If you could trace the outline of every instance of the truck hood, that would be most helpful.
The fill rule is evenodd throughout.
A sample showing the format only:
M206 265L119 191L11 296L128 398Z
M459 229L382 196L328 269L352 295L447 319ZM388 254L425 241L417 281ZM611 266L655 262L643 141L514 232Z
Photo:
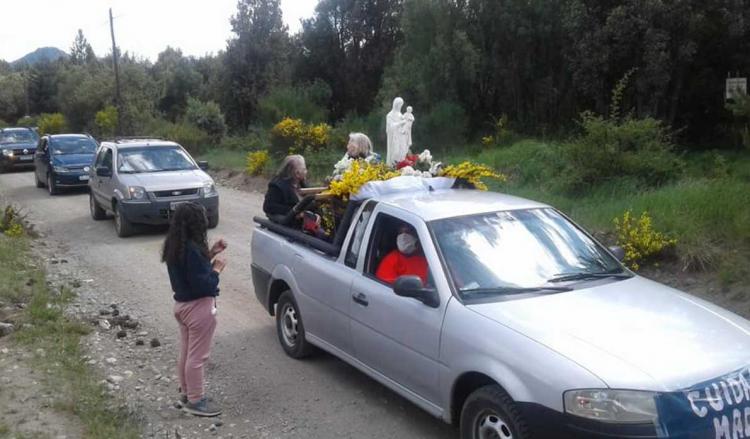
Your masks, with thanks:
M182 189L202 187L205 182L213 182L210 176L201 170L190 170L188 171L175 171L133 174L126 174L130 185L136 185L144 187L148 192L176 189Z
M674 391L743 367L750 365L750 322L730 312L697 298L655 282L637 276L632 278L569 292L486 304L468 305L470 309L503 325L507 326L565 356L597 376L611 387L660 391Z

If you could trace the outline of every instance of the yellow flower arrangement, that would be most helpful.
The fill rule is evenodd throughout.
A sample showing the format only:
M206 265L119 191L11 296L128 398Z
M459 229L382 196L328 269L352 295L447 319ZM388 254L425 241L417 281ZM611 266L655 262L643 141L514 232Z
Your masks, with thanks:
M336 196L344 200L348 200L349 196L358 192L363 185L371 181L382 180L387 180L399 176L400 173L392 170L382 164L374 164L366 162L362 160L355 160L347 171L344 172L339 180L331 181L330 188L324 193Z
M486 165L474 163L467 161L465 161L459 164L446 166L439 175L448 177L464 179L475 186L478 190L488 190L487 185L481 180L485 178L491 178L503 182L507 180L506 176L500 173L498 173Z
M656 255L668 248L676 245L677 240L668 238L660 232L654 230L652 224L652 219L646 211L641 214L640 218L636 220L631 214L630 209L623 214L622 219L616 218L613 220L618 237L617 244L623 248L625 252L624 263L633 270L638 270L643 260Z
M269 153L265 150L261 150L248 153L246 159L246 171L248 175L255 176L259 175L262 173L269 161Z

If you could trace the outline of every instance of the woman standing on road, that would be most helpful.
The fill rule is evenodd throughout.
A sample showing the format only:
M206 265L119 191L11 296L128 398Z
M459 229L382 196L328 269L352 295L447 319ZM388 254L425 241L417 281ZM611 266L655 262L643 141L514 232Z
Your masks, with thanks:
M186 203L178 206L174 214L163 246L162 261L166 263L175 300L174 314L179 326L181 338L177 369L180 383L181 403L184 411L199 416L217 416L221 414L221 409L208 402L204 387L204 367L209 358L213 335L217 324L216 313L216 297L219 293L219 276L226 264L226 260L218 254L224 251L227 245L222 238L209 249L207 241L208 218L204 207L195 203Z

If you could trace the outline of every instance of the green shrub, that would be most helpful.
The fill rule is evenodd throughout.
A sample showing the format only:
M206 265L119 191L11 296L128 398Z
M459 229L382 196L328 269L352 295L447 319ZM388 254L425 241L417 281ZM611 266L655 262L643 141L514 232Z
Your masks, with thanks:
M261 122L266 126L271 126L284 118L301 119L313 123L325 122L329 116L327 108L332 94L330 87L323 81L317 80L309 84L290 87L290 86L277 87L270 90L268 94L260 99L258 105Z
M558 183L563 191L576 193L596 185L615 179L633 177L647 187L657 186L674 179L680 174L684 163L672 152L673 147L668 129L662 125L660 121L650 118L638 119L627 117L621 121L606 119L589 112L582 113L580 124L584 133L561 147L562 167Z
M227 129L224 116L218 104L212 101L204 102L189 97L185 117L187 122L199 128L208 134L215 143L219 142L225 134Z
M110 104L103 109L97 112L95 116L95 125L100 136L115 136L118 122L118 109Z
M176 142L183 146L192 154L197 155L214 145L212 137L208 133L193 125L185 122L173 123L162 120L155 120L151 122L151 126L148 132L153 136Z
M423 116L415 112L415 122L413 126L413 134L414 144L411 150L418 151L425 149L441 152L448 152L448 146L465 144L465 136L467 131L468 119L464 110L459 104L449 101L443 101L434 106L429 113Z
M336 124L329 137L329 147L340 151L341 155L345 152L350 133L359 132L366 134L373 143L373 150L385 157L387 149L385 126L385 113L381 114L379 111L374 111L368 115L362 116L350 114Z
M21 117L17 122L16 125L22 127L34 127L38 126L38 117L28 116L29 115Z
M40 135L53 134L58 134L66 132L68 129L68 125L64 116L60 113L43 113L39 118L38 123L38 127Z
M263 139L267 138L254 133L253 133L242 136L228 136L224 137L219 145L219 148L234 151L248 151L264 149L268 147L268 141Z

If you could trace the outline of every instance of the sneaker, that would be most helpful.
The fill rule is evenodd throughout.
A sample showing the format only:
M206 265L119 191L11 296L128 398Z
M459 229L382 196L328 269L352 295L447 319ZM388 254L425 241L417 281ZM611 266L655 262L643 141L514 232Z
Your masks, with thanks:
M183 406L182 410L188 413L192 414L196 416L207 417L214 417L220 415L222 412L222 410L214 405L215 404L209 402L205 396L198 401L194 402L189 401Z

